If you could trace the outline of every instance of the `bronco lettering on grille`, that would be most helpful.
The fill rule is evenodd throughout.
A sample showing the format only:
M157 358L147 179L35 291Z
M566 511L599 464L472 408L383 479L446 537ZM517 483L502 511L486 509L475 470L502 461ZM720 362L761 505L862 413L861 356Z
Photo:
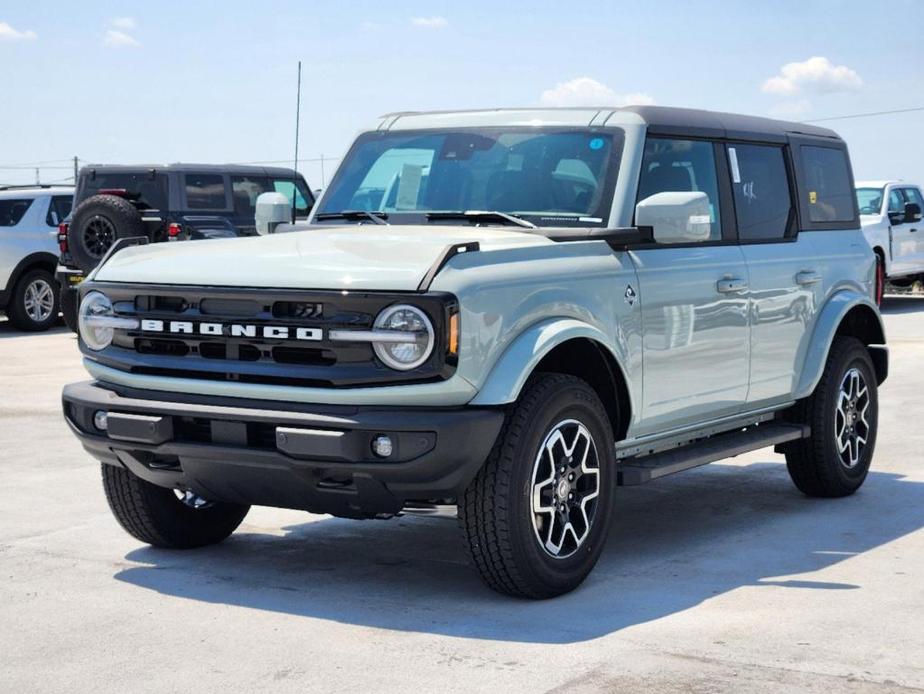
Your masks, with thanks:
M275 326L271 325L259 326L251 324L197 323L190 321L168 321L148 319L142 319L141 324L141 332L183 335L222 336L256 338L259 332L260 336L265 339L293 339L303 341L319 341L323 339L323 330L319 328L310 328L300 327L293 329L287 326Z

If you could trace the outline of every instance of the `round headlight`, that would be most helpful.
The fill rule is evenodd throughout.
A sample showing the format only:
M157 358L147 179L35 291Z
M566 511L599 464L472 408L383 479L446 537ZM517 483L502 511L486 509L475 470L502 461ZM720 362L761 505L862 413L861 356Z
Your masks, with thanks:
M409 339L382 340L374 342L375 354L388 366L397 370L411 370L423 364L431 354L434 346L434 330L429 318L418 308L408 305L394 305L382 311L375 320L374 329L406 334Z
M78 323L80 335L87 346L91 349L97 351L104 349L113 341L113 328L92 320L93 318L105 316L113 316L113 309L112 304L108 297L97 291L92 291L85 296L81 303L78 316Z

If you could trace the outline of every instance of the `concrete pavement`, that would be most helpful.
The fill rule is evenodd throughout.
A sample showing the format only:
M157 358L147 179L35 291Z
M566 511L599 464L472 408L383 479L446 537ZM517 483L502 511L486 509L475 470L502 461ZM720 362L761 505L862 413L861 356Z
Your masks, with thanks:
M872 473L861 491L846 500L810 500L794 490L779 456L768 450L719 463L639 488L623 488L611 539L597 568L581 589L558 600L535 603L500 598L483 587L466 559L459 531L451 521L416 518L358 522L266 508L254 509L238 532L219 547L184 553L146 548L122 532L110 515L100 486L98 466L78 445L59 416L60 387L84 377L73 337L65 331L23 336L0 322L0 670L1 692L293 691L586 692L609 691L896 691L924 688L924 427L920 425L924 384L924 298L893 298L885 307L893 373L881 391L879 443Z

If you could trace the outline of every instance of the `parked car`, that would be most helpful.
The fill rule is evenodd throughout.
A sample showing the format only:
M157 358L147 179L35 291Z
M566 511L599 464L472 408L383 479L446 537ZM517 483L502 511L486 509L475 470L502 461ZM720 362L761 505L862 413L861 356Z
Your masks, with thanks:
M293 206L293 216L305 218L314 202L314 196L301 175L289 168L231 165L172 164L164 166L86 166L79 173L76 188L74 212L59 231L60 255L58 278L62 286L62 300L65 318L69 326L76 330L76 286L120 238L144 236L151 242L223 238L256 235L254 220L256 199L261 193L273 191L286 195Z
M777 446L798 489L810 496L841 497L857 491L869 471L877 435L878 386L888 375L888 354L880 316L873 300L875 259L860 230L847 147L833 131L804 124L663 107L616 109L514 110L389 115L357 138L306 224L284 224L285 201L261 205L258 224L276 224L272 234L238 241L122 248L81 285L80 346L92 381L68 385L63 392L65 418L87 451L102 463L103 486L115 517L136 539L161 547L196 547L223 541L256 503L353 518L386 518L409 512L458 514L474 564L489 587L531 599L558 595L579 586L599 558L616 506L615 486L637 484L766 446Z
M899 181L865 181L856 183L856 194L862 228L865 236L876 255L876 303L881 302L886 282L905 288L918 280L924 279L924 225L921 220L924 207L924 197L919 186Z
M57 247L55 235L58 225L70 212L73 196L73 188L68 186L32 185L28 186L0 186L0 289L0 310L4 310L14 326L22 330L33 331L47 330L58 320L59 312L58 286L54 277Z

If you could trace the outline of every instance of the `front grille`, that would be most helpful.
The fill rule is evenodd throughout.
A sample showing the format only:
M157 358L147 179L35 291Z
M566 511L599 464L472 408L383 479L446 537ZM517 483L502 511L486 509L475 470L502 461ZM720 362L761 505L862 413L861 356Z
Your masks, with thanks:
M142 329L116 330L111 347L91 354L94 359L110 367L139 374L169 377L311 387L356 387L372 384L441 381L453 373L455 363L447 363L444 330L449 310L456 310L453 297L443 294L414 295L280 290L260 290L143 286L89 282L82 290L98 289L111 297L117 315L140 318ZM417 369L400 373L379 363L369 342L330 341L331 330L370 330L376 317L386 306L411 301L428 313L439 338L429 361Z

